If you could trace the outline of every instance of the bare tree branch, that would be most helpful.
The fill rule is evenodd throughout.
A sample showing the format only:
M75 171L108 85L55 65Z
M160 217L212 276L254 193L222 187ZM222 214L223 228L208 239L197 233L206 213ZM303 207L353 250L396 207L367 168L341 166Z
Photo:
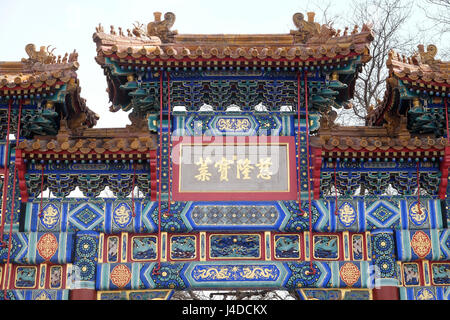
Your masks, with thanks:
M434 27L441 27L441 33L446 33L450 32L450 0L425 0L428 5L436 6L436 10L433 12L427 8L420 6L425 13L426 17L434 22Z

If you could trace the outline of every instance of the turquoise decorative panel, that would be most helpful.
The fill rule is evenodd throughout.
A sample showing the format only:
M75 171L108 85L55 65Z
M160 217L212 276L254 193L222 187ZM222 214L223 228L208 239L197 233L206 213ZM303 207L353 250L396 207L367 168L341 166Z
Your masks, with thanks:
M99 242L99 233L92 231L81 231L76 234L75 239L75 244L73 268L73 286L70 288L77 289L95 289L96 273L96 269L98 256Z
M291 288L293 289L301 287L308 288L328 288L326 287L339 288L351 287L356 288L367 288L372 286L372 279L370 276L370 266L368 262L344 262L346 261L320 262L314 261L313 264L314 273L311 271L309 262L289 262L285 265L290 269L291 275L289 279L285 284L285 288Z
M193 235L172 235L169 240L169 260L192 260L198 258L197 247L197 236Z
M372 300L372 291L369 289L297 289L296 292L300 300Z
M400 287L399 289L400 299L403 300L450 300L450 287L436 287L429 286L425 287Z
M431 284L434 285L438 286L443 285L449 286L450 284L450 262L442 262L444 263L436 262L432 262L430 267L431 271L430 269Z
M448 195L446 199L441 201L442 205L443 215L443 220L446 221L446 226L449 227L450 225L450 196L449 198ZM449 182L447 190L447 194L450 194L450 174L449 176Z
M39 279L37 279L38 274L37 267L35 266L18 266L15 271L16 271L14 280L14 284L16 288L27 288L32 289L37 286ZM10 272L12 273L12 269Z
M373 230L379 228L389 228L396 229L400 228L401 210L401 205L398 201L387 199L385 200L369 200L365 205L365 211L367 215L367 221L369 229Z
M126 289L130 290L143 289L186 289L187 285L183 277L183 271L186 264L180 263L171 264L167 263L162 263L160 268L156 274L157 263L127 263L123 264L98 264L97 269L96 290L109 290Z
M375 268L374 272L375 280L375 285L384 286L397 286L399 283L396 260L395 249L394 230L380 229L371 232L372 263Z
M7 290L6 294L9 301L10 300L69 300L69 290L54 290L49 289L45 290ZM0 293L0 300L4 300L4 292L3 289Z
M57 264L72 263L73 233L41 233L33 232L31 233L12 233L11 246L10 262L20 264L39 264L45 262L49 262ZM6 262L7 260L8 248L6 247L0 249L0 262ZM9 234L5 234L5 241L9 242Z
M256 113L248 112L231 113L227 114L223 113L203 113L199 112L191 113L181 116L175 116L175 122L174 135L196 136L200 135L215 136L244 136L267 135L277 136L286 135L291 135L293 117L266 113L262 112L260 114Z
M209 259L258 259L262 257L262 236L257 234L213 234L208 237Z
M126 291L99 291L98 294L97 300L106 300L110 301L121 300L127 300L127 296Z
M449 260L450 246L450 229L444 229L442 230L434 229L428 230L396 230L396 240L397 256L400 261L428 260L434 261Z
M27 203L26 208L24 226L25 231L54 232L69 232L86 231L90 230L95 231L112 233L124 231L131 232L139 232L141 224L142 199L135 199L134 206L130 199L124 200L106 199L44 199L42 207L39 200Z
M157 236L142 236L136 235L131 237L131 257L132 261L144 261L155 260L157 257Z
M237 230L241 229L262 230L277 230L280 224L286 216L285 213L278 203L274 202L269 202L265 203L259 202L190 202L186 212L186 217L193 229L214 230Z
M309 229L309 217L300 213L298 201L246 201L226 202L216 201L194 202L172 202L169 215L167 201L162 201L161 206L161 231L182 233L196 231L270 231L293 232L305 231ZM73 232L89 230L110 233L126 232L135 233L150 233L158 231L158 202L135 199L134 206L130 199L125 200L109 199L55 199L45 200L41 209L40 201L27 202L24 223L24 232ZM312 201L312 214L313 230L317 232L338 232L342 231L361 232L379 229L412 230L444 229L440 200L423 198L419 211L416 197L389 197L379 199L366 198L342 199L336 203L334 198ZM309 213L307 200L302 200L302 209Z
M313 259L330 260L337 260L339 256L339 237L336 235L313 235Z
M11 215L13 201L10 200L13 198L13 179L14 169L15 153L12 149L10 158L9 169L9 178L7 192L6 196L9 201L6 202L4 227L5 233L9 233L11 226L12 225L12 231L17 233L19 230L19 219L21 208L21 200L19 184L18 173L16 173L16 182L14 200L14 211ZM3 191L3 187L4 179L2 173L2 177L0 180L0 195ZM0 200L0 214L1 216L2 208L2 204ZM12 218L12 223L11 225L11 216Z
M147 263L97 264L96 290L114 290L157 289L175 289L182 290L188 288L196 289L215 288L284 288L288 289L305 288L370 288L372 284L369 262L352 262L346 261L324 262L313 262L314 273L310 273L310 262L304 262L245 261L229 263L225 261L210 261L206 262L174 263L161 263L161 267L157 272L157 263Z
M123 290L119 291L101 291L97 292L97 300L170 300L170 299L174 293L174 290L132 290L128 291Z
M274 236L273 244L274 246L274 259L301 259L301 253L302 247L301 242L302 238L298 235L285 235L279 234Z
M281 233L269 232L261 233L257 232L249 233L214 233L206 232L182 234L174 233L162 233L159 240L158 234L130 234L124 232L120 234L100 234L99 247L99 263L154 262L158 260L158 251L161 250L161 261L215 261L256 260L271 261L275 260L304 261L309 259L310 249L309 240L310 236L308 232L296 233ZM367 261L371 260L370 233L354 233L345 232L341 233L312 233L313 255L312 260L325 261Z

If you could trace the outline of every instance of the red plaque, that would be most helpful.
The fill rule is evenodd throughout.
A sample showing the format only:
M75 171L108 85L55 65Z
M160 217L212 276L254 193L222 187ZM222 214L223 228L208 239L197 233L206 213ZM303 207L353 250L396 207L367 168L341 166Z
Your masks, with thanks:
M203 136L195 137L173 137L172 161L173 165L173 175L172 192L174 201L231 201L235 200L249 201L297 200L297 178L295 146L295 137L265 136L235 136L231 137L215 136Z

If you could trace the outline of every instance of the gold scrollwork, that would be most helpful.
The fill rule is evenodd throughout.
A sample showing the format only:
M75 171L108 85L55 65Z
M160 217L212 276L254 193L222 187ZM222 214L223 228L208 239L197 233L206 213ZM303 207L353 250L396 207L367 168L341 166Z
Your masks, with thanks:
M41 220L44 225L49 228L53 227L57 222L59 218L59 214L58 210L51 205L44 209L42 215L42 220Z
M250 130L251 126L251 124L249 120L245 118L240 119L238 118L222 118L218 120L217 124L217 128L222 131L236 131L245 132Z

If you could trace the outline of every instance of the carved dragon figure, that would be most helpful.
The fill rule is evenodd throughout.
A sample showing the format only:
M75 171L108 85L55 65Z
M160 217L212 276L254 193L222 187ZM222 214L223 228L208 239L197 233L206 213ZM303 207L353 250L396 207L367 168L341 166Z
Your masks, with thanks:
M54 48L50 51L49 52L49 47L41 46L39 51L36 50L36 46L33 44L27 44L25 48L25 50L29 57L29 59L22 59L23 62L39 62L45 64L50 64L54 62L56 58L53 54Z
M425 53L424 49L424 45L420 44L419 46L418 44L418 52L413 55L413 61L417 63L426 64L430 65L434 63L435 59L433 58L436 56L437 52L437 48L435 45L431 44L427 46L427 50Z
M293 21L298 30L291 30L291 34L295 35L295 40L304 43L308 42L312 38L316 38L321 41L325 41L337 34L336 30L325 24L321 25L314 21L315 12L307 12L308 20L306 21L302 13L295 13L293 17Z
M161 19L161 12L154 12L155 21L148 23L147 28L147 36L156 36L160 38L162 42L169 42L172 37L177 34L177 31L170 31L171 27L174 25L175 19L175 14L171 12L165 13L163 22Z

